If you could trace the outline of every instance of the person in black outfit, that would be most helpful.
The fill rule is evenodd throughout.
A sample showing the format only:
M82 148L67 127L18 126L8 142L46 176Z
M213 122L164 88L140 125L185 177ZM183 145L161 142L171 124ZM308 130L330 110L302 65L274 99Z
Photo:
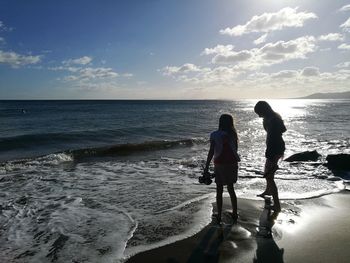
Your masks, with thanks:
M267 183L266 188L264 192L257 196L265 198L265 195L272 195L274 203L273 209L278 213L281 209L278 194L278 190L276 184L274 180L274 175L278 168L278 163L279 159L283 157L285 149L285 144L282 135L286 130L284 123L280 115L272 110L271 106L265 101L259 101L255 106L254 110L259 116L263 118L263 127L267 133L266 142L266 149L265 154L266 160L264 172L264 177Z

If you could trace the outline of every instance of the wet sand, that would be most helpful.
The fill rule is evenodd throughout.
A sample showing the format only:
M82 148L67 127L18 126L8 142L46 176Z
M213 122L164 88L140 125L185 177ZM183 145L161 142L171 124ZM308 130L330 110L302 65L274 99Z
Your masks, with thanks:
M189 238L158 248L135 255L129 259L127 263L160 262L178 263L187 262L271 262L275 263L284 262L350 262L350 191L344 191L340 193L304 200L282 200L282 212L278 216L272 229L272 238L263 237L258 234L259 218L264 208L264 200L254 200L238 199L239 215L238 224L233 224L229 215L230 203L228 198L224 198L224 208L223 223L220 227L214 221L197 234ZM214 214L216 209L214 204Z

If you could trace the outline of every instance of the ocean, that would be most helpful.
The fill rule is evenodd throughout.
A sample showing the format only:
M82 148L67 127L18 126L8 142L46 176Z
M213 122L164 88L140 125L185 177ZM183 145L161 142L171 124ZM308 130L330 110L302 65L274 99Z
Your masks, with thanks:
M262 120L252 111L257 100L219 101L0 101L0 262L119 262L136 253L176 241L195 234L211 221L212 203L215 199L215 185L203 185L198 183L209 146L209 134L217 129L219 117L222 113L233 114L239 138L239 153L241 157L238 182L235 186L238 197L252 199L265 188L265 181L261 175L264 163L265 139L266 134L262 127ZM322 195L335 193L349 188L349 174L334 174L323 166L327 154L350 153L350 100L287 100L268 100L274 110L281 114L287 128L284 137L287 149L284 157L307 150L317 150L322 156L317 162L293 163L281 162L276 177L282 203L292 199L316 198Z

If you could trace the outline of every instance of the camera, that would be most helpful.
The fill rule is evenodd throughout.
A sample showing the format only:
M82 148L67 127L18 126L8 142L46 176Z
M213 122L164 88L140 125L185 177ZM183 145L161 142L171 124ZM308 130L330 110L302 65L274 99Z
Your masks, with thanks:
M215 174L211 174L210 172L204 172L201 174L203 175L198 178L199 183L207 185L210 185L212 182L212 178L216 177L215 176Z

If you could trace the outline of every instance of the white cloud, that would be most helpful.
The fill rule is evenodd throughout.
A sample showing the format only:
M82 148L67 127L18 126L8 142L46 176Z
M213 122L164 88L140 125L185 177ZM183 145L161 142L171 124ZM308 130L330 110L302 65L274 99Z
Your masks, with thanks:
M84 57L73 59L69 59L62 62L63 64L68 65L73 65L71 64L80 65L85 65L89 64L92 60L92 58L88 56L82 56Z
M82 68L78 67L64 66L60 66L56 67L50 67L47 69L54 71L63 71L76 72L80 70Z
M342 86L345 87L349 87L350 74L350 70L346 70L342 69L336 72L325 72L320 74L320 80L321 80L327 83L331 83L333 85L343 82Z
M254 39L254 44L257 45L261 44L262 43L266 42L267 34L263 34L262 36L255 40Z
M125 73L120 76L122 76L128 78L130 78L134 76L132 73Z
M334 91L338 89L343 90L350 87L350 70L343 69L333 72L320 72L319 68L315 67L307 67L296 70L283 70L273 73L269 73L254 71L250 74L247 72L241 71L234 66L217 66L219 67L209 68L205 71L200 71L193 74L187 73L178 74L174 76L176 80L182 82L181 86L202 91L209 92L213 97L228 98L234 97L238 94L242 97L246 96L251 98L260 94L265 94L270 91L269 96L278 98L285 97L295 97L302 96L307 90L310 93L316 92L329 91L330 84Z
M296 39L285 42L286 41L279 41L275 43L269 43L264 46L260 49L261 56L267 60L286 60L300 58L305 58L308 53L315 51L316 47L315 43L316 41L314 37L310 36L301 37Z
M282 71L275 73L271 74L271 78L277 79L294 78L297 76L298 72L294 70L282 70Z
M204 70L199 67L195 65L190 63L186 63L179 67L175 66L168 66L164 67L161 71L162 71L164 75L172 75L181 73L198 72Z
M89 67L87 68L82 68L78 70L76 75L73 75L65 77L65 80L70 81L78 80L83 81L89 81L99 79L104 79L113 78L118 76L118 73L113 71L113 69L109 68L102 68L104 67L98 68L93 68Z
M302 37L292 40L286 42L284 41L280 41L273 43L269 43L260 49L264 53L285 54L293 54L297 53L296 57L302 57L304 53L305 54L314 50L315 46L315 41L314 37L310 36L305 36L307 37ZM297 54L300 53L301 55Z
M283 80L288 81L288 79L291 81L310 79L311 76L311 78L318 77L321 75L318 67L305 67L305 68L298 70L282 70L278 72L269 74L267 73L262 73L262 72L250 74L247 79L254 80L263 79L266 81L276 81Z
M92 57L85 56L80 58L75 59L71 59L63 61L61 66L51 67L47 68L50 70L57 71L66 71L71 74L59 79L68 82L75 87L85 89L89 86L103 86L108 83L116 84L114 79L120 76L122 77L129 78L134 75L130 73L119 74L111 68L105 67L92 67L86 66L92 61Z
M7 27L1 20L0 22L0 31L11 31L14 29L10 27Z
M350 11L350 4L348 5L346 5L339 9L339 11L343 12L348 11Z
M30 64L35 64L40 62L41 58L40 56L34 56L28 55L30 56L23 55L13 52L9 52L1 51L0 49L0 63L9 64L11 67L16 68Z
M234 51L232 45L224 46L220 45L210 49L210 48L205 49L201 54L209 54L214 55L211 61L215 64L236 64L236 69L245 70L255 70L262 67L280 63L293 59L305 59L307 54L316 51L316 39L311 36L305 36L289 41L280 41L273 43L268 43L260 48L255 48L248 50Z
M343 62L336 65L335 67L340 68L346 68L350 67L350 61L346 61L348 62Z
M205 49L202 53L202 55L215 55L212 60L212 63L218 64L221 63L233 63L241 61L245 61L249 59L252 56L250 51L246 50L242 50L237 52L233 50L235 46L231 45L225 45L227 46L221 45L217 45L216 47L212 48L205 48Z
M253 16L250 21L243 25L239 25L232 28L221 29L219 33L232 36L238 36L249 33L254 32L268 32L276 30L281 30L288 27L302 27L307 20L317 18L317 15L313 13L301 12L297 12L298 8L294 8L286 7L277 12L273 13L265 13L261 15L257 16Z
M216 64L220 64L221 63L226 64L226 63L230 64L238 62L245 61L249 60L252 56L251 52L247 50L241 50L243 51L235 52L233 51L227 54L217 54L217 55L213 57L212 62Z
M237 76L243 72L229 66L220 66L212 68L205 67L201 67L191 64L187 63L180 67L168 66L160 70L165 75L174 77L178 81L195 84L206 85L210 84L213 85L227 85L234 82ZM184 70L184 65L190 65L191 70Z
M230 85L230 83L234 82L241 73L241 72L237 70L233 67L220 66L212 69L208 70L197 76L197 78L200 82L208 84L214 83L212 84L221 84Z
M338 49L346 50L350 50L350 45L344 43L340 45L339 44Z
M345 31L349 31L350 29L350 18L348 18L344 23L339 26Z
M274 73L266 73L260 72L251 74L236 84L240 87L248 87L258 92L261 90L265 91L269 90L274 94L279 94L278 97L296 97L304 95L306 90L310 93L326 91L330 91L331 86L333 91L339 90L341 91L350 88L350 70L340 70L333 72L324 72L320 73L318 68L314 67L308 67L298 70L284 70Z
M273 74L259 73L259 77L255 74L244 77L250 71L260 70L260 68L269 66L293 59L305 59L308 54L316 50L316 39L311 36L305 36L288 41L279 41L275 43L266 43L263 47L246 50L235 51L233 45L218 45L212 48L207 48L200 54L212 56L213 67L200 67L193 64L187 63L181 66L167 66L161 70L163 75L172 76L175 80L196 85L203 86L227 87L247 84L244 80L250 81L254 82L256 86L261 85L261 81L266 77L270 81L274 80L276 85L279 84L276 80L287 81L297 81L294 79L309 79L313 81L315 77L320 75L318 67L307 67L301 70L284 70ZM254 80L255 76L258 79Z
M319 76L320 75L319 68L315 67L306 67L301 71L301 75L307 77Z
M338 33L330 33L326 35L322 35L318 37L318 40L323 41L342 41L344 40L344 36L342 34Z
M216 47L212 48L205 48L205 50L201 53L202 55L219 54L227 54L231 52L234 48L234 46L232 45L217 45Z
M37 56L29 55L24 55L11 51L6 51L0 50L0 63L7 64L14 68L18 68L23 66L32 64L36 64L40 62L42 56L38 55ZM4 24L1 20L0 23L0 31L10 31L13 29L4 25ZM5 43L6 42L4 38L0 36L0 45Z
M72 75L64 77L64 81L74 81L79 80L79 77L74 75Z

